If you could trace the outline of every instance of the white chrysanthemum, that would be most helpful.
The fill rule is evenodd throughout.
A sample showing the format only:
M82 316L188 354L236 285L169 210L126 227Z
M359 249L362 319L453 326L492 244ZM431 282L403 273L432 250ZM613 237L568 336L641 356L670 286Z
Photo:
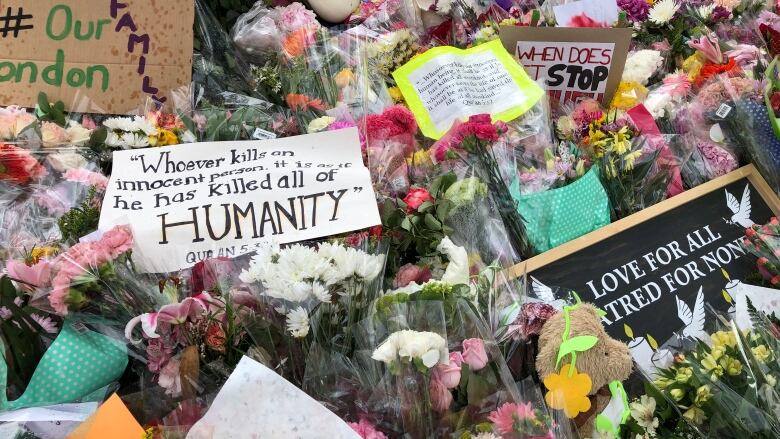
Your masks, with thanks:
M133 132L121 134L122 143L123 142L125 147L130 148L143 148L149 146L149 140L148 136L144 134L140 134Z
M666 114L667 107L672 103L672 97L669 93L661 92L657 92L655 93L651 93L645 100L644 105L654 118L657 119L664 117Z
M110 118L104 121L103 125L110 130L115 131L130 132L135 131L134 129L135 125L133 119L128 117L113 117L115 118Z
M405 330L392 333L372 354L372 359L386 363L390 363L400 358L409 361L419 358L426 367L431 368L439 363L447 364L449 360L449 356L445 339L438 334L430 332L421 332L410 330Z
M157 128L149 121L145 118L140 116L135 116L133 122L133 129L129 131L135 131L142 132L148 136L155 135L157 134Z
M680 6L673 0L660 0L653 5L649 12L648 17L650 21L656 24L666 24L673 18L680 8Z
M288 331L296 338L302 338L307 336L309 331L309 319L308 312L303 307L299 307L292 310L287 313L287 321L286 323Z
M367 283L373 281L382 271L384 267L384 255L370 255L360 251L361 255L355 274L362 280Z
M621 80L624 82L636 82L647 86L648 80L663 66L663 57L659 51L651 50L641 50L632 52L628 55Z
M716 6L717 5L713 3L711 4L704 5L700 6L697 6L695 9L696 14L701 18L704 19L708 19L714 10Z
M326 303L330 303L332 298L329 290L323 285L319 282L314 281L312 285L312 290L311 292L314 297L321 302Z
M116 148L124 148L126 145L122 137L118 135L113 131L109 131L105 141L106 145Z

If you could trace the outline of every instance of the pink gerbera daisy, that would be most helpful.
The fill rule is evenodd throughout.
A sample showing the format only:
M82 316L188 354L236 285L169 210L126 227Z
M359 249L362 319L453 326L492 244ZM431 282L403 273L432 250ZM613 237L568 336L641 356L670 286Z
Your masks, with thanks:
M501 406L495 411L492 412L488 417L489 420L494 423L496 430L502 433L509 433L513 432L513 428L516 420L535 419L535 413L531 403L529 402L524 404L506 403Z

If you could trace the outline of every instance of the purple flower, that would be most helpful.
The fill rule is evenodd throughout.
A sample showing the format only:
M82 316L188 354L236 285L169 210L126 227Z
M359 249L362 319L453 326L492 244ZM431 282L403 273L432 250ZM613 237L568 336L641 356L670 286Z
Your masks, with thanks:
M710 15L710 19L714 22L716 22L729 19L731 16L731 12L727 9L721 6L716 6L713 10Z
M650 7L648 3L644 0L618 0L618 6L624 11L625 11L629 19L636 22L640 22L647 19Z
M548 304L537 302L530 302L522 305L521 310L515 321L509 325L509 334L515 339L526 339L531 336L539 334L544 324L550 317L556 313L555 308Z

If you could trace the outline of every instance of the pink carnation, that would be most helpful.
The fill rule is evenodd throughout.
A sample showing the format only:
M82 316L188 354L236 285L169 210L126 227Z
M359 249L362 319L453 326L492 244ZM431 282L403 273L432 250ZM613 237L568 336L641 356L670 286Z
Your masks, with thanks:
M53 289L49 296L49 303L58 315L64 316L68 314L67 300L70 288L75 278L84 274L87 270L95 268L111 261L132 248L133 241L129 226L124 225L115 227L104 234L99 241L78 243L59 256L55 261L58 270L52 282Z
M99 173L93 172L83 168L78 169L68 169L64 175L64 178L69 181L82 183L89 186L93 186L100 192L105 192L109 180L103 175Z
M311 11L307 9L299 2L295 2L286 7L279 7L275 8L275 12L279 15L276 21L277 26L282 32L291 33L305 26L314 25L319 26L316 20L316 15Z
M381 432L373 425L365 419L361 419L358 423L347 423L362 439L387 439L387 436Z
M515 420L535 419L536 416L532 404L529 402L524 404L506 403L501 406L495 411L492 412L487 418L494 424L497 431L502 434L509 434L514 432L514 428Z

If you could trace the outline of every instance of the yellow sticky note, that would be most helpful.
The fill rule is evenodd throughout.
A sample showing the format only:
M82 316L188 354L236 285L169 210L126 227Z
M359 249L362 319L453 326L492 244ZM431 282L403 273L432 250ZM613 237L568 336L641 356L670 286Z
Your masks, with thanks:
M118 396L114 394L103 404L98 409L94 414L71 433L67 439L141 439L145 432Z
M433 48L414 58L392 74L417 122L423 134L434 139L442 138L456 120L464 120L473 115L490 114L494 120L508 122L524 114L540 99L544 92L526 73L522 66L508 53L499 39L466 50L445 46Z

